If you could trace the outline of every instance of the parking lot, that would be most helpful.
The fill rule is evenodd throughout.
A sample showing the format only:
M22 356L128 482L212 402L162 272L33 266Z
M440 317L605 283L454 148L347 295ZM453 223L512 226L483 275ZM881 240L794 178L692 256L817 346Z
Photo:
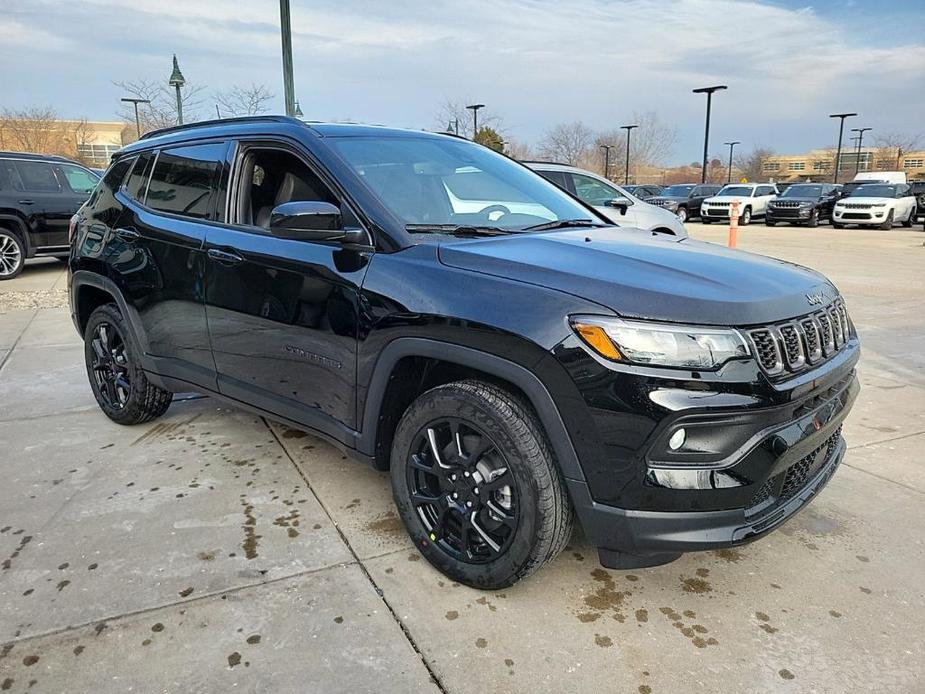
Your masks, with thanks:
M112 424L97 408L86 380L82 345L67 315L64 265L53 261L30 264L19 278L0 284L0 461L0 690L15 692L97 691L516 692L925 691L922 638L925 627L925 463L925 313L922 308L925 233L751 226L739 229L739 248L811 266L824 272L840 287L862 338L861 395L844 428L849 450L842 468L811 506L768 538L739 549L688 555L666 566L623 572L601 569L594 550L578 535L552 566L504 592L483 593L450 583L418 556L393 510L388 475L346 460L338 451L313 437L197 396L179 396L163 419L130 429ZM688 224L692 237L725 244L725 227Z

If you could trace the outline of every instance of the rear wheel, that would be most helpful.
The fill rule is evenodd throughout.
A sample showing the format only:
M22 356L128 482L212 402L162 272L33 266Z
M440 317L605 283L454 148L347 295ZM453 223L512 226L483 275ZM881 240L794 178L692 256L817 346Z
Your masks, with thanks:
M107 304L96 309L89 318L85 331L85 358L88 375L94 395L101 409L112 420L120 424L129 425L146 422L165 414L171 402L173 394L149 383L138 361L139 349L135 344L121 314L115 304Z
M893 225L894 213L891 209L886 218L879 228L883 230L888 230L892 229Z
M396 430L391 461L391 479L396 506L416 547L434 566L452 580L477 588L494 590L513 585L556 557L571 536L572 508L543 429L529 407L507 391L485 382L468 380L442 385L421 395L404 414Z
M13 279L21 273L24 265L25 255L25 249L23 243L17 234L5 228L0 228L0 280L6 280Z
M907 219L903 222L903 226L907 228L911 228L913 226L917 212L915 207L910 212L910 213Z

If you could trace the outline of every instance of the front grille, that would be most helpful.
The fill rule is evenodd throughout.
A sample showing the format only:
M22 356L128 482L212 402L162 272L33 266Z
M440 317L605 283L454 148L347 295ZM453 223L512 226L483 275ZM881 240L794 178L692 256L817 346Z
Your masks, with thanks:
M830 459L837 446L841 432L840 426L822 445L787 469L779 497L781 501L788 500L801 491L814 476Z
M863 210L871 209L872 205L871 204L857 203L843 203L841 206L848 209L865 209Z
M772 207L776 209L781 208L799 208L801 204L800 202L788 201L776 201Z
M773 490L777 481L777 477L772 477L767 480L752 497L747 508L752 508L761 505L772 496Z
M727 202L711 202L708 204L712 207L729 207L731 203Z
M842 219L867 220L871 220L871 215L867 213L847 212L841 215Z
M811 365L817 364L838 352L846 343L850 334L848 315L843 301L839 299L826 308L803 316L790 322L748 329L747 333L761 368L769 375L774 376L801 371Z
M792 207L784 209L778 208L772 208L771 211L775 217L786 218L799 218L800 208Z

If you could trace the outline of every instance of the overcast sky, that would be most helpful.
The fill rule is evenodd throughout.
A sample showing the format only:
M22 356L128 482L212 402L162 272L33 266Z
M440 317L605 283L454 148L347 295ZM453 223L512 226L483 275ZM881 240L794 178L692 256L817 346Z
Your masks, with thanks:
M827 113L855 110L862 115L850 125L900 132L925 132L925 0L821 0L817 2L703 0L382 0L292 0L296 92L307 119L345 119L414 128L435 128L441 104L449 100L478 100L501 118L506 136L535 143L550 124L580 119L596 130L625 124L632 113L651 110L679 129L679 141L671 160L680 164L700 159L705 97L691 94L690 88L720 83L730 86L714 100L713 142L735 139L787 153L833 144L837 133ZM116 120L121 93L113 80L167 79L175 52L187 81L215 90L236 84L263 83L276 95L272 110L282 111L278 0L2 0L0 18L0 109L53 104L63 117Z

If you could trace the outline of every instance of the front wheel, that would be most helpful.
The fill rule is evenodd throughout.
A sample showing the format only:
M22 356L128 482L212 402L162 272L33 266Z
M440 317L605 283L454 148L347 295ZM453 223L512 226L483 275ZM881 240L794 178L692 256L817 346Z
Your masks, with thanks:
M807 222L807 226L811 228L817 228L819 221L819 214L817 209L813 209L809 218Z
M751 223L752 215L751 209L746 207L741 216L739 222L740 226L747 226Z
M0 281L12 279L19 275L22 271L24 265L25 255L25 249L23 244L18 235L13 232L0 227Z
M84 333L86 367L91 387L98 404L104 413L114 422L125 425L140 424L159 417L167 411L172 399L172 393L155 386L148 381L138 359L140 351L134 342L123 317L115 304L107 304L99 307L91 314Z
M883 230L888 230L892 229L893 225L894 215L894 211L891 209L886 218L879 228Z
M685 223L688 219L688 210L684 207L680 207L677 211L676 216L680 222Z
M478 589L495 590L513 585L555 558L569 540L572 529L572 509L545 433L529 406L504 389L481 381L467 380L439 386L421 395L407 410L398 425L391 454L391 479L395 503L415 546L433 566L453 580Z

